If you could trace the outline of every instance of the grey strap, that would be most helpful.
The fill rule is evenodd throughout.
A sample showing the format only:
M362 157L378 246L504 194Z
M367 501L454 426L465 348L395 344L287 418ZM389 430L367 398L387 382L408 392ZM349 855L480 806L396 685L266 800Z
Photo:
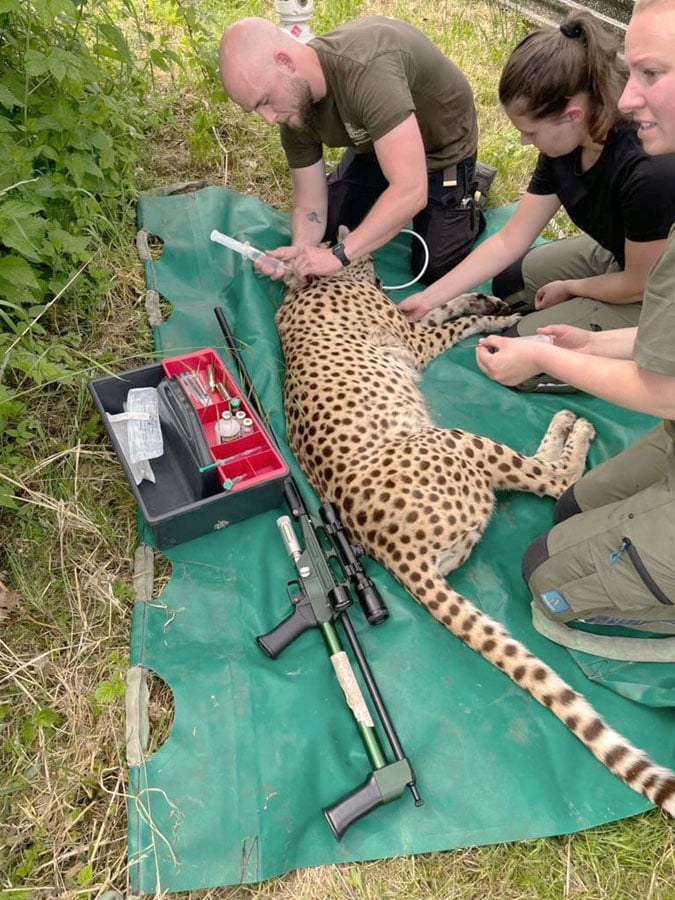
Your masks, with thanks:
M634 638L592 634L552 620L545 615L533 600L531 604L533 625L541 634L554 642L566 647L594 655L616 660L638 662L675 662L675 637L667 638Z

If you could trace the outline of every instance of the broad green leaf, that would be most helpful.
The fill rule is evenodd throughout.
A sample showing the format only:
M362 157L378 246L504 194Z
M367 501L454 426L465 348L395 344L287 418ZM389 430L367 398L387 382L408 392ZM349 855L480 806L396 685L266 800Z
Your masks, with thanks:
M112 680L102 680L97 686L94 692L95 701L100 705L104 705L109 704L124 696L126 688L124 679L120 675L115 675Z
M126 56L115 49L109 46L100 43L96 48L96 55L122 63L128 63L128 60Z
M87 250L91 242L91 238L87 236L76 236L65 230L56 226L48 229L48 239L55 248L64 253L77 257L81 257Z
M30 219L33 215L45 209L43 205L37 205L28 201L11 199L0 202L0 218L7 221L13 221Z
M12 355L10 363L12 370L22 372L27 375L38 384L44 384L57 383L68 376L67 367L51 360L46 353L39 355L17 346Z
M0 203L0 243L8 248L13 249L30 260L37 263L41 263L41 246L45 231L46 223L43 217L37 214L43 209L42 205L38 205L25 201L10 198Z
M48 68L51 75L59 82L63 82L67 76L74 80L77 79L80 67L80 59L77 54L67 51L65 51L58 47L51 47L47 54Z
M26 51L24 59L26 71L28 75L38 78L48 74L49 70L49 63L46 54L30 48Z
M38 216L32 216L28 218L15 219L7 218L5 208L0 208L0 242L7 247L16 251L31 261L39 263L41 259L41 244L46 228L46 223L44 219Z
M91 133L89 137L90 145L96 148L100 151L100 163L106 169L114 166L116 158L113 142L109 134L106 134L102 129L98 129Z
M165 57L166 53L153 48L149 51L149 57L151 61L155 66L163 71L170 71L170 66Z
M18 509L20 505L15 496L11 488L7 485L0 483L0 508L11 509ZM2 418L1 411L0 413L0 422Z
M53 27L55 20L58 20L63 14L67 15L72 19L76 16L77 10L76 5L69 0L40 0L41 2L33 4L34 12L41 24L47 27Z
M9 301L14 298L21 289L37 294L40 290L40 283L32 267L23 259L13 254L8 254L0 257L0 296L4 295L5 301ZM10 285L12 290L7 290Z
M65 160L67 168L73 176L77 184L80 185L85 181L87 175L91 175L101 179L103 178L103 174L101 170L89 155L82 153L72 153L67 155Z
M0 82L0 105L11 110L16 107L20 107L23 105L21 100L14 94L6 84Z
M110 23L104 23L99 26L99 29L111 46L117 50L121 58L130 65L135 61L130 51L126 40L122 32L117 26Z
M77 129L79 120L79 110L76 108L67 104L54 102L49 104L48 110L45 110L45 114L35 118L30 124L35 132L46 131L50 131L58 133Z

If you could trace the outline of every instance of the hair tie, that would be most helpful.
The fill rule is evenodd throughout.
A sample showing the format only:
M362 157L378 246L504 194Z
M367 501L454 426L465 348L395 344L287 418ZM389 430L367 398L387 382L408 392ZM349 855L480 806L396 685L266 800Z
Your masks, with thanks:
M582 29L580 25L571 23L564 22L559 27L560 32L566 37L572 39L579 38L582 34Z

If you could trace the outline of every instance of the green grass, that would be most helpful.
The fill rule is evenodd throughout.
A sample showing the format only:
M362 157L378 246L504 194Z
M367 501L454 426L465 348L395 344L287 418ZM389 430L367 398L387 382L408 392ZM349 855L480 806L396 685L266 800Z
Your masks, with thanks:
M34 898L123 897L127 891L123 680L128 660L136 513L132 497L90 402L85 383L93 373L126 369L150 358L153 339L145 321L143 271L134 249L134 222L130 211L97 255L102 274L96 294L86 305L55 304L54 328L76 362L73 375L39 385L25 380L22 397L30 412L30 442L0 469L0 486L11 484L17 495L17 508L0 510L0 581L15 593L0 593L0 898ZM570 836L293 872L262 884L196 892L183 897L366 900L516 900L522 898L564 898L666 900L675 899L675 841L670 823L657 811ZM202 69L214 71L216 43L223 26L241 14L269 14L271 3L213 2L199 19L213 30L187 38L178 5L157 0L135 9L144 28L156 32L190 62L185 72L155 73L158 95L147 98L158 126L147 134L134 174L139 189L204 178L288 209L290 202L290 181L275 131L226 103ZM514 15L488 2L324 2L316 2L313 24L320 31L356 14L381 13L407 19L422 28L464 69L474 87L481 130L480 158L500 168L489 199L493 205L515 199L526 186L536 153L523 147L496 104L495 85L509 49L525 31ZM151 697L151 715L159 730L166 728L171 716L169 692L159 688ZM159 560L155 596L170 574Z

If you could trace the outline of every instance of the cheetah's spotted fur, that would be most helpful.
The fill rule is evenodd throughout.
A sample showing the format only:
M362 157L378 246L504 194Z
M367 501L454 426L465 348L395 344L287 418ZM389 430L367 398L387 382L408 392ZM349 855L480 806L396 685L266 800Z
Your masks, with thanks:
M593 427L567 410L556 414L534 456L527 457L494 440L456 429L440 429L432 422L417 384L419 369L462 338L483 331L503 329L518 317L489 315L503 310L484 295L467 295L453 302L453 313L474 312L448 324L431 327L410 323L378 288L370 259L355 262L336 276L313 279L308 285L290 289L276 315L286 366L284 400L290 446L320 498L336 503L351 540L384 565L410 594L455 635L496 666L548 708L617 776L674 816L675 812L675 773L656 765L603 721L587 701L508 632L450 587L444 576L462 563L480 538L493 510L495 489L518 489L556 497L582 474Z

